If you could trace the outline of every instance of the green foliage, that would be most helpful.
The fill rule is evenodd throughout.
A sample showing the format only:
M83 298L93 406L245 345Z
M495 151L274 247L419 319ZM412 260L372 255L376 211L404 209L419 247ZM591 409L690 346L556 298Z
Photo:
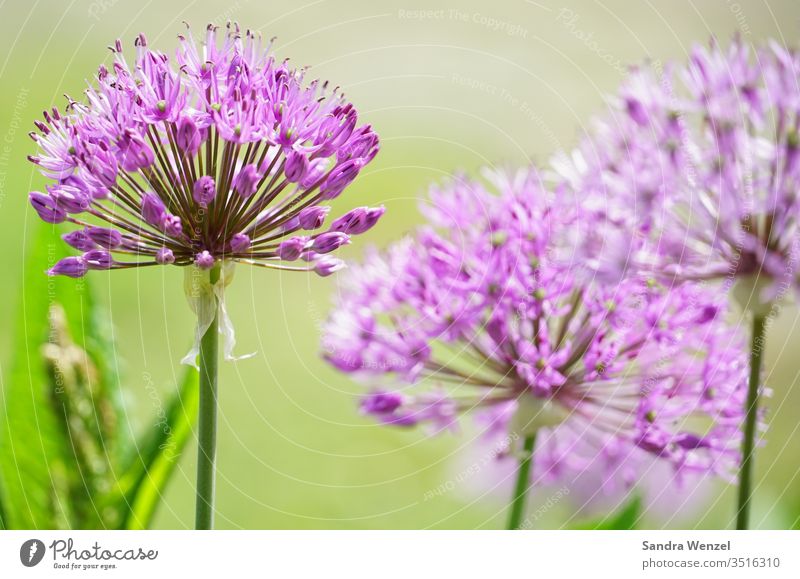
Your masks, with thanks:
M191 435L198 413L199 400L198 373L190 368L185 372L179 392L173 399L149 435L144 438L139 446L139 452L127 472L123 487L130 485L124 494L130 501L130 510L123 526L128 529L146 529L153 517L156 507L168 480L176 465L181 451L185 446Z
M577 529L584 530L635 530L640 521L642 504L640 496L633 496L627 503L614 513L606 516L593 522L577 527Z
M19 529L48 528L144 528L148 526L176 461L188 441L196 415L197 372L188 368L179 390L166 405L167 410L138 444L117 421L123 413L111 326L93 298L88 279L50 278L42 271L61 257L62 246L53 227L41 226L27 260L15 336L16 347L10 373L2 391L5 421L0 432L0 527Z

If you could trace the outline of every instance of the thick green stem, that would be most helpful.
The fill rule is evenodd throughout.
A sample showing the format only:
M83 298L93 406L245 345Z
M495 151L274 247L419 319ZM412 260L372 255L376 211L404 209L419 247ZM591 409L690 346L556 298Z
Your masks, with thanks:
M215 472L216 454L218 362L218 314L216 312L214 318L201 340L199 367L199 402L198 449L196 499L196 521L195 528L199 530L208 530L213 528L214 514ZM215 284L219 279L221 266L217 265L210 272L210 284Z
M520 528L525 510L525 501L528 489L530 485L530 476L536 436L531 434L524 439L523 452L519 465L514 493L512 501L508 525L508 530L515 530Z
M753 461L753 457L757 427L758 404L761 372L765 341L765 315L754 314L753 319L750 359L750 371L748 392L746 404L746 413L742 449L742 457L739 476L738 505L736 528L740 530L748 529L751 497Z

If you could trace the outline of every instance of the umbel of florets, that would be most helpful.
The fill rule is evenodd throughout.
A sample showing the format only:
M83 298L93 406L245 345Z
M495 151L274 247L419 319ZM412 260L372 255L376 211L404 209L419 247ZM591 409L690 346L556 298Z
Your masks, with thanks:
M361 402L361 411L387 425L407 427L425 423L435 430L454 428L461 413L473 412L491 435L505 430L507 442L536 434L535 471L551 478L570 478L601 463L609 481L635 483L621 475L620 464L644 466L654 459L671 464L678 473L730 474L737 463L743 400L747 384L741 337L725 324L724 304L715 293L689 283L673 289L648 278L633 276L608 285L581 273L563 236L582 217L543 187L535 170L515 172L486 172L491 185L461 177L433 190L423 209L428 226L382 253L374 252L344 280L332 314L324 329L323 350L328 361L336 368L366 382L371 390Z
M602 275L622 276L627 269L645 270L672 282L699 280L733 285L733 295L749 309L761 310L785 294L800 291L797 263L800 258L800 81L800 52L771 43L755 49L737 38L726 49L713 40L709 47L693 46L688 63L671 63L662 70L647 65L633 70L610 103L610 114L595 119L589 135L570 158L561 157L555 162L560 196L572 196L587 214L585 230L575 233L585 241L582 260Z
M324 277L344 266L329 254L376 224L384 208L356 208L324 228L330 201L339 196L378 152L378 138L369 125L358 125L357 111L339 92L316 80L304 85L304 72L277 61L258 36L230 24L225 35L209 25L204 41L198 44L191 35L181 36L174 59L148 48L144 35L137 37L135 61L129 66L119 41L111 48L115 58L110 68L101 65L95 85L87 89L84 103L70 99L65 111L44 112L44 122L35 122L38 132L30 133L40 149L31 159L51 181L44 192L30 192L30 202L41 218L49 223L68 222L78 227L62 237L81 254L59 261L48 273L80 277L90 270L116 269L150 265L194 265L206 271L225 260L281 269L312 270ZM300 259L302 265L287 265Z

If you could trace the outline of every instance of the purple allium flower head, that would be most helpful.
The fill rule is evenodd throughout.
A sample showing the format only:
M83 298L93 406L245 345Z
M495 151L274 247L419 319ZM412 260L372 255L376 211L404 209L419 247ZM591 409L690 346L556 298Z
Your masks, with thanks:
M306 82L305 73L276 58L258 35L231 24L224 33L210 25L201 44L189 34L180 37L175 58L150 49L143 35L136 38L134 55L124 55L121 42L114 43L114 66L102 67L82 102L70 99L65 111L48 110L32 135L40 151L30 159L52 183L46 193L32 192L28 198L39 216L49 223L68 222L88 232L88 239L113 254L111 269L158 264L207 265L226 260L282 269L280 245L300 229L320 230L328 209L318 207L321 201L338 196L376 154L379 139L368 125L359 126L357 110L338 91L319 81ZM75 276L88 269L74 260L50 271ZM96 250L82 233L68 237L70 245L82 251ZM315 269L313 261L298 270L329 272L329 264ZM111 230L98 240L93 237L93 226Z
M800 53L772 43L755 50L738 38L726 50L713 41L709 48L695 46L687 64L670 64L662 73L648 66L634 71L619 90L610 115L596 120L592 133L570 158L562 157L554 163L562 196L571 195L586 208L585 231L576 231L586 242L581 259L602 274L621 275L625 269L648 270L663 279L722 281L727 289L734 284L734 296L747 307L761 308L790 288L800 289L800 198L797 194L800 170Z
M460 177L445 186L431 188L430 203L421 207L430 224L382 253L373 252L345 278L334 309L324 331L323 348L331 365L369 383L371 388L360 409L382 423L402 426L429 423L437 430L453 427L459 413L473 411L494 430L506 431L509 442L537 432L536 477L572 477L602 463L609 479L616 476L616 465L666 461L678 471L729 474L737 465L743 402L747 388L747 371L741 336L725 325L718 296L692 283L670 291L662 284L634 275L606 285L580 275L560 259L561 230L571 227L577 216L559 207L560 199L543 188L535 170L512 173L486 173L493 186ZM696 419L707 425L702 431L693 430Z

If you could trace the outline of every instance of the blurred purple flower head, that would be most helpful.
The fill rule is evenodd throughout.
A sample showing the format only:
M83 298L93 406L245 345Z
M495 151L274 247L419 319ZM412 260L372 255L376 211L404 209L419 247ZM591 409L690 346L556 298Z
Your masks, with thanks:
M595 121L588 137L570 157L562 156L553 163L559 183L557 191L583 207L583 229L575 228L575 237L583 239L582 260L598 274L619 280L628 269L645 270L665 280L722 280L747 307L759 307L793 289L800 289L798 266L800 255L800 198L797 193L800 182L800 54L773 43L755 50L738 38L725 50L714 42L707 48L695 46L687 64L671 64L660 70L650 66L633 71L612 101L610 114Z
M30 158L53 183L44 192L32 192L29 200L41 218L50 223L68 222L80 228L64 239L79 251L105 250L104 258L69 257L49 272L77 277L92 269L115 269L158 264L192 265L208 269L223 259L282 269L280 245L298 230L320 230L329 209L318 204L341 194L378 152L378 138L368 125L358 125L357 111L339 92L318 81L304 83L305 73L276 60L259 36L230 24L225 35L210 25L201 44L190 35L180 37L175 58L150 49L143 35L136 38L136 55L129 65L119 41L111 48L115 58L111 68L100 67L95 86L87 89L85 102L69 101L66 111L48 110L32 135L40 151ZM334 229L321 242L311 233L307 254L333 251L346 240ZM298 269L328 274L334 269L329 258L319 268L312 258L309 265ZM347 231L348 236L358 234L369 228L364 226Z
M572 225L577 216L558 205L559 200L541 186L536 171L486 174L493 186L460 177L442 187L434 187L423 210L430 225L381 253L373 252L344 279L337 302L324 331L323 348L331 365L369 383L374 390L363 400L361 410L387 425L410 426L426 423L438 430L454 427L459 414L474 410L490 434L505 432L513 442L537 431L536 476L551 478L578 474L603 463L606 476L617 477L617 465L657 459L672 465L677 471L727 474L737 465L740 420L748 381L741 337L725 325L716 295L690 283L669 292L663 285L639 277L623 278L613 285L585 279L559 258L555 234Z

